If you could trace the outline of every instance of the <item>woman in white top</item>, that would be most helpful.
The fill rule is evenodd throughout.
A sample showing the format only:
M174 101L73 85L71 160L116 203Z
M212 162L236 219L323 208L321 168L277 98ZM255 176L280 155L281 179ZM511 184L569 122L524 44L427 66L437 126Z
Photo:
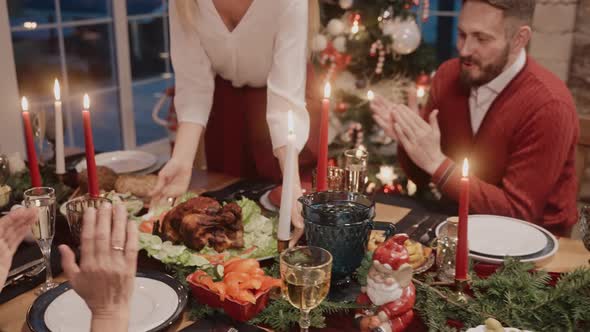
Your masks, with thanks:
M164 197L175 197L188 190L194 158L202 132L206 127L205 140L208 170L228 173L234 176L268 178L278 181L285 157L287 136L287 111L293 110L297 150L301 152L308 138L310 127L310 118L306 108L306 67L308 56L308 36L319 24L319 10L317 0L173 0L169 7L172 62L175 70L176 92L174 100L179 126L172 158L161 171L153 194L155 201ZM301 236L303 225L299 208L293 210L293 224L295 228L292 244ZM297 175L294 198L301 197L300 179Z

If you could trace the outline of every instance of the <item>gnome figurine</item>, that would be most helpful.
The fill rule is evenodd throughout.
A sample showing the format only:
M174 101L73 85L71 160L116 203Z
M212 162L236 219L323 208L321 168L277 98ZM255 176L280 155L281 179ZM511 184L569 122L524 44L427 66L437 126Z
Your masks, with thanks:
M358 326L362 332L403 332L412 321L414 316L413 308L416 296L412 278L413 270L409 263L409 255L403 243L409 238L406 234L397 234L377 247L373 255L373 262L368 272L367 279L367 285L361 289L361 293L357 299L357 303L365 306L372 305L377 309L358 311L355 317Z

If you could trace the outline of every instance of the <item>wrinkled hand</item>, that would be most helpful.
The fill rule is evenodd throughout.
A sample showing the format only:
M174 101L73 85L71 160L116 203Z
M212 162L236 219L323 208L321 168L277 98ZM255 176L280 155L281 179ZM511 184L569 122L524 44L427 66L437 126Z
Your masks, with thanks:
M0 289L4 285L11 265L13 256L25 236L31 231L31 226L37 221L37 210L33 208L18 208L0 219Z
M185 193L188 189L192 173L192 165L188 163L172 158L168 162L158 174L158 180L156 185L150 194L152 197L152 202L154 206L158 203L168 198L175 198Z
M399 141L396 133L394 129L393 104L381 96L376 95L374 99L370 102L370 107L373 113L372 117L377 124L382 128L387 136L395 140L395 141Z
M304 223L303 218L301 213L302 211L302 205L297 199L303 195L302 190L300 185L295 185L294 192L293 196L295 201L293 202L291 215L291 219L293 227L291 238L289 242L289 247L293 247L297 245L297 243L304 233Z
M83 228L81 235L81 251L80 266L76 264L74 254L70 248L64 245L59 247L62 257L62 267L73 288L84 300L92 312L93 326L96 319L110 322L114 326L127 327L131 298L136 270L138 246L138 232L135 223L127 221L127 212L124 205L117 205L113 208L110 204L103 204L98 210L90 208L85 211Z
M413 162L429 174L432 175L446 158L441 149L440 140L440 131L437 118L438 110L434 110L429 117L429 122L424 121L417 113L406 106L402 105L395 105L393 108L393 115L395 122L393 126L396 134L404 149Z

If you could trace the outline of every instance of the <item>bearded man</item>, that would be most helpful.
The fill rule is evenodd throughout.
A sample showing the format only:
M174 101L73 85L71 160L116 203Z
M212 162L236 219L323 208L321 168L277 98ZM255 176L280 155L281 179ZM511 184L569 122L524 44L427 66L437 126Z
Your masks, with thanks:
M357 299L357 303L366 306L371 304L374 308L357 312L356 317L357 325L361 332L400 332L405 330L412 321L414 316L413 308L416 296L412 280L413 270L409 263L409 254L403 243L408 239L407 234L397 234L377 247L373 255L373 263L368 272L366 285Z
M535 6L535 0L465 0L459 17L458 58L442 63L434 78L428 103L420 115L405 105L391 105L383 98L376 98L371 105L374 112L374 118L386 132L400 143L399 158L406 173L420 186L435 184L446 199L457 202L459 195L461 164L464 158L468 158L470 166L470 209L472 213L502 215L526 220L543 226L558 234L565 234L577 220L576 200L577 184L575 169L575 151L579 133L578 121L573 98L564 83L526 54L525 49L531 37L531 23Z

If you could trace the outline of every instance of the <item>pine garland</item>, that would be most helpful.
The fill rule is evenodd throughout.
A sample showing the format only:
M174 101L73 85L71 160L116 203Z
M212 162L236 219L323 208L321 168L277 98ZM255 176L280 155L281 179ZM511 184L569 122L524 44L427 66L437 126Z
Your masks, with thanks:
M532 271L535 265L522 263L515 260L508 260L502 268L487 279L481 279L472 273L472 285L473 296L466 304L453 300L453 291L447 288L433 285L433 275L428 275L416 281L417 297L415 308L430 330L440 331L452 329L448 326L449 321L461 322L465 328L481 325L488 318L495 318L505 326L538 331L587 331L590 327L590 269L584 268L578 269L562 276L553 288L549 283L551 277L545 271Z

